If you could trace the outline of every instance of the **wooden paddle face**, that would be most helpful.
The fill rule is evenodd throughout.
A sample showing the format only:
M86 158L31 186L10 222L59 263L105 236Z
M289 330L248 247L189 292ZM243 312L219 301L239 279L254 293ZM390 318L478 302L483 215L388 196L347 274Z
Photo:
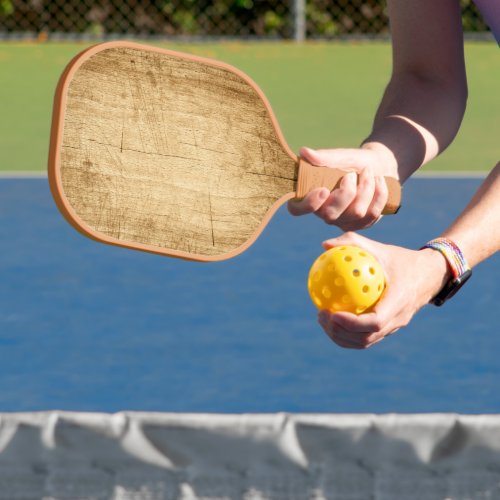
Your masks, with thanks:
M284 141L270 107L262 93L245 75L227 65L165 50L121 42L112 42L91 48L72 61L61 78L56 95L49 165L49 178L53 194L59 207L69 221L84 234L102 242L196 260L220 260L240 253L253 242L274 212L284 201L293 197L297 175L296 158Z

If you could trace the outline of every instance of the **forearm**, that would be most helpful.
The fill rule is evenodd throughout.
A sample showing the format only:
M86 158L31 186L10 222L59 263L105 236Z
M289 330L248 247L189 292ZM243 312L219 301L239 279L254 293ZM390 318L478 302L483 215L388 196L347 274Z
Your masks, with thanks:
M500 250L500 164L499 162L480 187L468 205L455 221L440 236L452 240L460 249L468 264L472 268L495 253ZM439 293L444 286L453 276L452 270L443 254L439 251L429 248L424 248L418 252L422 261L420 267L422 271L419 275L418 289L422 304L428 302Z
M465 110L467 91L459 0L426 0L410 1L388 0L388 11L391 25L393 70L391 78L378 109L371 134L364 142L363 148L376 149L404 182L418 167L432 159L449 145L458 131Z
M442 235L454 241L461 249L470 265L474 266L500 250L500 161L490 173L465 209L461 214Z
M454 138L460 126L465 109L466 99L466 82L449 84L445 82L433 81L426 81L418 76L407 73L393 77L387 88L376 115L372 132L363 144L363 148L377 149L382 153L386 149L387 161L393 161L393 167L401 181L405 181L415 170L435 157L447 147Z

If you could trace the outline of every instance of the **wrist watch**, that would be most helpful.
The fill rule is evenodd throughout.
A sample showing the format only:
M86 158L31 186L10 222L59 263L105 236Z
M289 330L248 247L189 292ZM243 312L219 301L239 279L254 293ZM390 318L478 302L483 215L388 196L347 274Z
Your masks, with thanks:
M437 306L441 306L449 299L454 296L472 275L472 271L459 247L451 240L447 238L438 238L430 241L424 245L421 249L428 248L438 251L444 256L452 273L452 277L444 286L441 290L430 302Z

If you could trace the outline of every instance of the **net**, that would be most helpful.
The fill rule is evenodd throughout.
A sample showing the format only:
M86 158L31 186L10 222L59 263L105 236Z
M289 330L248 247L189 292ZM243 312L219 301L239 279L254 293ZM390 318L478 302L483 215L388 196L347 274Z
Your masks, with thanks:
M307 415L274 414L258 415L138 413L99 414L85 413L41 412L43 413L0 414L0 499L5 500L84 500L110 499L117 500L271 499L358 500L424 500L428 499L453 500L500 499L500 415L473 416L449 414L400 415L340 414Z

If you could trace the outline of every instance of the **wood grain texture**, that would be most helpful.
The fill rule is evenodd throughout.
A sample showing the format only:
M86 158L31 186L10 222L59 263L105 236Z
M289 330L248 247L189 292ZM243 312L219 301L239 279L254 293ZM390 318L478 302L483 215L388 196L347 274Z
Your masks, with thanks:
M270 209L284 196L295 191L296 161L278 137L275 124L260 94L238 74L227 68L180 57L171 53L119 46L104 49L87 58L73 73L68 84L58 163L63 194L77 217L96 234L104 234L111 242L136 243L159 249L210 257L233 252L254 237Z

